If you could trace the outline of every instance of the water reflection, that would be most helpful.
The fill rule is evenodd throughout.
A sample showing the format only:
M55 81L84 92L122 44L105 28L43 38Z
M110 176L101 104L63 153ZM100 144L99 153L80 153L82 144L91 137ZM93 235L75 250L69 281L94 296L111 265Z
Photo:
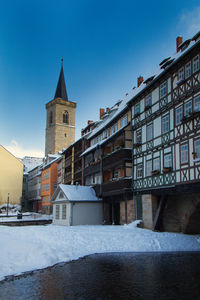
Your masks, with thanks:
M105 300L154 299L165 299L169 300L200 299L200 285L199 281L200 275L200 253L151 253L147 254L141 253L133 253L121 254L115 253L113 254L105 254L93 255L70 263L57 265L52 268L35 272L32 275L20 276L11 281L7 281L0 283L0 299L8 300L25 300L29 299L38 300Z

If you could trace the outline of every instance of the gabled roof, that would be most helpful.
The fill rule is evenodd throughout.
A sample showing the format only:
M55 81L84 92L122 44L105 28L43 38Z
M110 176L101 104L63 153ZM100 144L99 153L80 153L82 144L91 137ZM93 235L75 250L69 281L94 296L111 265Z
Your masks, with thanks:
M60 184L56 190L52 197L52 202L59 202L60 201L66 200L74 202L82 202L87 201L85 202L92 201L90 202L97 201L101 201L101 199L97 198L95 192L93 188L89 186L71 185ZM64 197L60 196L62 197L59 196L57 200L55 201L56 197L61 194L60 193L61 190L64 194Z
M64 76L63 65L61 65L61 69L59 78L55 94L54 99L59 98L63 99L64 100L68 101L68 98L66 88Z

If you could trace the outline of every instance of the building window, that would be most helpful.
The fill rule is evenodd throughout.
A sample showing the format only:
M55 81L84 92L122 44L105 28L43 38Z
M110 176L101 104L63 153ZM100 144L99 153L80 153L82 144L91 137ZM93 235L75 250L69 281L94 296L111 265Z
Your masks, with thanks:
M160 171L160 158L158 157L156 158L154 158L153 163L153 171Z
M186 64L185 69L185 78L187 78L191 76L191 62L190 62Z
M172 166L172 154L170 153L166 154L164 156L164 168L171 168Z
M181 106L177 108L176 111L176 125L179 125L181 123L183 116L183 110L182 106Z
M184 80L184 69L182 66L182 68L178 70L178 81L180 81Z
M57 188L57 183L54 183L54 192Z
M66 110L63 114L63 123L68 124L69 122L69 116L67 111Z
M115 125L111 126L111 136L114 132L114 126Z
M42 203L45 204L45 197L42 197Z
M181 150L180 148L181 152L181 164L187 163L188 161L188 144L183 144L185 145L181 145Z
M164 134L169 131L169 115L167 115L163 117L162 120L162 134Z
M128 115L125 115L121 120L121 127L123 127L127 125L128 123Z
M192 114L192 101L188 101L190 102L185 103L184 108L184 116L186 116L186 117L190 115L191 112Z
M143 174L143 165L142 164L138 164L136 167L136 177L138 178L142 178Z
M47 203L49 203L49 197L48 195L46 199Z
M114 126L115 127L115 131L116 133L118 129L117 128L117 122Z
M142 129L140 129L136 131L136 143L137 143L141 144L142 142Z
M62 207L62 218L63 220L66 219L66 208L67 208L66 204L63 204Z
M165 82L161 84L160 87L160 98L161 98L167 95L167 82Z
M200 95L194 98L194 110L195 112L200 111Z
M45 185L43 184L42 184L42 189L43 193L45 189Z
M193 73L194 73L199 70L199 55L197 56L193 59Z
M49 124L52 124L53 122L53 113L54 112L50 111L49 120Z
M139 115L140 113L140 102L136 104L135 105L135 116Z
M148 160L147 162L146 160L146 176L151 176L152 170L152 160Z
M152 100L151 95L152 94L150 94L146 96L145 99L145 107L147 108L151 106L152 101L150 100Z
M194 152L196 153L196 157L194 158L200 158L200 140L196 140L195 142L194 140Z
M56 208L55 219L59 219L60 215L59 217L60 211L60 206L58 205L56 205Z
M42 178L44 181L45 179L45 173L43 173Z
M49 183L46 183L46 191L50 190L49 189Z
M147 137L147 141L149 141L153 139L153 125L151 124L150 123L147 127L147 133L146 131Z
M49 171L47 171L46 174L46 179L50 178L49 177Z

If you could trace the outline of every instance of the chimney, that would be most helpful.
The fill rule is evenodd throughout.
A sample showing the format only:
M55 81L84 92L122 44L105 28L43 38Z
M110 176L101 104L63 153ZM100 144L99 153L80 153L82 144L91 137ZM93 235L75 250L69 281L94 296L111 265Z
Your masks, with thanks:
M107 114L109 112L110 108L108 106L106 109Z
M140 75L137 79L137 87L138 87L142 84L143 80L143 77L141 76Z
M179 50L179 47L182 43L183 42L183 38L180 36L179 35L176 39L176 52L179 52L180 48Z
M93 121L92 120L88 120L88 125L93 123Z
M104 108L100 108L100 118L101 120L105 112Z

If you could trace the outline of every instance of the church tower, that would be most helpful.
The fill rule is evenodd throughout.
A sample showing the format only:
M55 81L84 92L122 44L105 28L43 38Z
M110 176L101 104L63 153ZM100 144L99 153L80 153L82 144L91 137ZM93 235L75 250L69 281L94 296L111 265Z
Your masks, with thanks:
M75 115L76 103L68 100L64 76L63 65L63 58L61 61L61 69L59 78L55 94L54 99L46 104L46 127L45 150L45 155L49 154L53 154L71 145L75 140Z

